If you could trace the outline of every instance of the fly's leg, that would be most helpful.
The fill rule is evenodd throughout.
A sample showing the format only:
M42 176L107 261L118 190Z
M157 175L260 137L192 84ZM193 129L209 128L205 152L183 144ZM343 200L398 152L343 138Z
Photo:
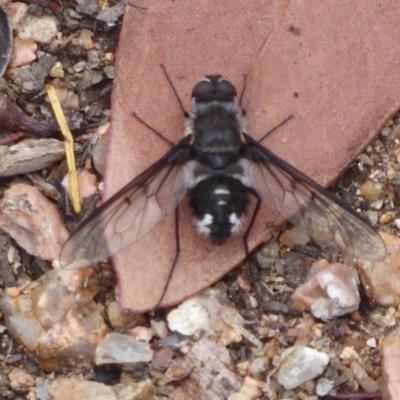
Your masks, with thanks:
M247 83L247 74L243 74L243 85L239 98L239 106L241 107L243 115L244 116L246 115L246 111L242 106L242 102ZM290 120L293 116L293 114L291 114L291 115L278 124L265 134L263 135L261 139L258 140L259 144L261 142L268 136L273 132Z
M160 132L159 132L145 121L134 111L132 111L132 115L143 125L149 129L151 131L158 137L167 143L171 148L176 144L170 140L166 137Z
M252 229L255 221L260 209L262 199L259 196L255 191L251 191L255 196L257 200L250 222L244 235L243 236L243 243L245 251L246 260L248 264L251 278L251 282L255 289L256 296L259 304L263 306L264 300L262 293L260 279L257 266L258 263L255 257L250 254L248 239Z
M272 294L268 295L263 295L266 291L262 289L262 280L261 282L259 271L261 267L256 257L251 255L249 250L248 239L260 209L262 200L254 190L250 192L256 197L257 201L254 211L247 229L243 237L243 242L245 250L246 258L249 267L251 282L253 285L258 302L263 312L270 312L274 313L285 314L289 312L289 308L285 304L272 300Z
M180 245L179 224L179 220L180 222L179 215L179 205L178 205L175 210L175 235L176 243L175 256L171 265L171 267L166 280L166 284L165 285L161 295L155 307L153 308L155 309L159 308L160 305L168 289L170 281L174 272L175 267L178 261L180 253Z
M140 123L146 127L151 131L158 137L164 141L172 147L176 144L170 140L166 137L160 132L158 131L145 121L134 111L133 110L132 114ZM164 65L165 64L160 64L161 67L165 76L173 91L179 105L185 118L189 117L189 113L186 111L180 98L174 85Z
M262 142L264 139L276 130L287 122L292 118L293 118L293 114L291 114L291 115L282 121L261 137L258 141L258 143Z

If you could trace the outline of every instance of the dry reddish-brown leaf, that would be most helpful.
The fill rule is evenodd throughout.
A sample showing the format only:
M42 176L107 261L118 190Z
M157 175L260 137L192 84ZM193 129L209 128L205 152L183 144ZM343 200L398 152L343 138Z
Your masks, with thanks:
M52 122L46 122L36 121L31 117L26 114L17 106L4 94L0 92L0 130L22 130L31 134L46 137L56 130L56 125Z
M184 119L172 91L163 74L159 64L164 64L186 108L190 108L190 89L207 73L222 73L241 89L244 73L249 74L243 101L248 117L248 128L251 135L258 138L291 114L295 117L266 139L263 144L323 185L328 186L358 154L399 107L398 35L400 28L396 18L400 11L400 3L390 0L377 3L277 1L270 0L240 1L165 2L161 0L142 1L128 7L119 45L106 176L106 197L110 196L165 153L169 147L131 116L134 109L146 121L171 140L178 141L182 134ZM164 287L175 249L174 218L170 215L142 240L113 258L119 278L121 306L138 312L151 309L156 305ZM191 223L190 211L185 201L181 208L180 239L182 252L161 306L172 305L212 284L243 260L244 254L241 237L234 238L225 245L217 247L197 235ZM276 220L276 214L263 210L256 223L250 239L252 249L268 237L267 223Z

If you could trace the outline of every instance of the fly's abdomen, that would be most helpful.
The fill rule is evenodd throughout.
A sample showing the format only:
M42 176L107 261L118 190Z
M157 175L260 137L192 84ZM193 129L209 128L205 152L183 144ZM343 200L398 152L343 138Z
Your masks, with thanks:
M201 181L189 192L190 204L193 210L196 225L199 233L209 236L215 244L223 244L233 234L239 232L243 224L243 219L246 212L249 200L249 193L247 188L238 179L225 175L213 175Z

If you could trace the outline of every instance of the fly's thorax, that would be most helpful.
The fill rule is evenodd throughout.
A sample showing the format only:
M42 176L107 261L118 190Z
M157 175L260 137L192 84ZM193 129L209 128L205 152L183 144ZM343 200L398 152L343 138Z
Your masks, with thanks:
M245 143L244 134L244 121L241 110L235 98L232 102L225 102L215 101L196 104L195 111L191 113L187 127L187 132L191 131L192 139L191 143L195 152L197 160L216 169L223 169L235 162L242 156Z

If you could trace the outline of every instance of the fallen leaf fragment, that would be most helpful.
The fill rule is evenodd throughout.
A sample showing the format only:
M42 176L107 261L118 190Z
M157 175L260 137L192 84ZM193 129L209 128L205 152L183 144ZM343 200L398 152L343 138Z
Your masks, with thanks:
M0 177L15 176L15 175L24 174L40 170L51 166L57 161L62 160L65 156L65 148L63 142L58 140L49 138L50 139L27 139L13 145L7 146L0 146ZM79 154L82 150L80 145L77 144L73 146L75 151Z
M10 133L2 136L2 137L0 140L0 146L2 146L14 141L18 139L23 136L23 133L21 132L17 132L13 133Z
M252 137L259 138L291 114L295 117L263 141L265 146L324 186L328 186L365 147L400 106L400 70L398 66L397 38L400 32L396 17L400 12L400 2L389 0L359 6L355 14L353 2L339 5L334 2L258 1L213 1L169 3L160 0L152 2L151 7L127 7L119 44L115 74L111 123L108 142L107 169L105 176L105 200L111 196L162 156L169 148L131 115L134 110L149 124L175 143L183 136L184 118L172 90L161 70L160 63L164 64L185 108L190 109L190 94L193 87L205 74L221 73L242 90L243 74L247 74L247 84L242 103L247 112L248 130ZM161 221L144 239L113 257L120 284L121 307L138 312L146 311L157 306L170 269L175 247L174 218L172 214ZM181 253L161 305L167 307L178 303L209 286L243 261L245 255L240 237L233 238L226 245L218 247L198 236L191 222L191 211L184 200L181 205L180 234ZM271 222L277 223L281 220L266 207L262 208L249 239L251 250L266 239L270 232L267 228Z
M55 131L55 126L53 122L40 122L35 120L27 115L8 98L5 94L0 92L0 130L23 131L34 135L43 136L48 136Z
M6 190L3 198L0 203L0 227L5 231L22 247L30 254L45 260L53 261L58 258L62 247L69 236L61 217L60 213L56 205L49 200L35 187L24 184L16 184Z

